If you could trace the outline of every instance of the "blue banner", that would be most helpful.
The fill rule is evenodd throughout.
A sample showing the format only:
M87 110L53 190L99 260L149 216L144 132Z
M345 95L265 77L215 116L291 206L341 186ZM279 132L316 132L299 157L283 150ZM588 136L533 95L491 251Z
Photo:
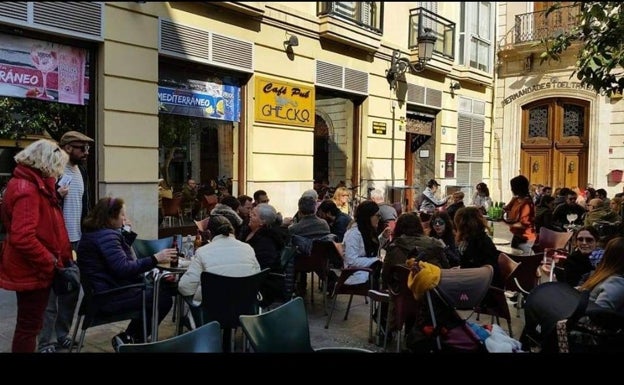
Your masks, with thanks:
M173 114L239 122L240 120L240 87L231 85L218 84L193 80L188 83L195 88L202 89L184 89L159 86L158 92L159 112Z

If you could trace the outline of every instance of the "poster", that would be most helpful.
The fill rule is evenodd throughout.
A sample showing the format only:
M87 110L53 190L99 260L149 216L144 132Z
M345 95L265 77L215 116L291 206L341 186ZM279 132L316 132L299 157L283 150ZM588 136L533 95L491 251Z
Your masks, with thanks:
M36 99L70 104L83 105L88 104L89 94L88 84L89 84L87 63L88 53L86 49L16 36L0 34L0 95L4 96Z

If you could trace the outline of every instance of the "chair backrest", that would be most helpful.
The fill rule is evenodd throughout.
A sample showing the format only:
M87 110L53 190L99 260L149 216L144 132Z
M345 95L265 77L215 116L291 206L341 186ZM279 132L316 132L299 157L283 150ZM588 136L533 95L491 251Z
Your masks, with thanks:
M215 320L220 323L222 328L227 328L231 329L239 326L239 315L257 314L259 309L259 303L258 294L262 283L267 279L270 269L266 268L260 272L253 275L241 277L231 277L219 275L208 272L202 272L200 278L201 282L202 300L201 306L203 315L204 322L209 322Z
M184 199L180 196L175 196L171 199L163 197L162 200L162 208L164 216L181 216L182 199Z
M215 207L218 202L218 198L216 194L212 194L208 195L204 195L201 203L203 208L206 210L206 215L209 215L211 210Z
M318 272L320 279L325 279L329 268L329 261L332 255L337 255L337 251L335 246L332 241L313 240L311 248L310 255L299 254L295 256L295 260L294 264L296 272Z
M305 353L314 351L311 345L308 318L304 303L302 297L297 297L267 312L256 315L242 315L239 317L241 326L254 352L259 353Z
M493 277L493 269L491 265L486 265L476 268L452 269L442 269L440 281L436 289L440 292L453 308L460 310L471 310L480 304L488 291Z
M560 232L552 230L546 227L542 226L539 232L538 243L539 251L543 251L546 249L564 249L571 238L573 234L572 232Z
M517 291L523 292L525 295L539 284L539 278L537 274L537 270L542 263L544 253L537 253L535 254L524 255L517 258L520 263L506 281L506 290Z
M171 247L173 242L174 236L164 237L166 238L152 239L135 239L132 245L136 254L137 258L141 258L148 257L166 248Z
M221 326L216 320L180 335L164 340L149 343L127 344L121 344L117 350L121 353L222 353L222 341Z
M508 255L504 253L500 253L498 258L498 262L499 272L504 284L505 284L509 278L520 264L520 263L515 261Z

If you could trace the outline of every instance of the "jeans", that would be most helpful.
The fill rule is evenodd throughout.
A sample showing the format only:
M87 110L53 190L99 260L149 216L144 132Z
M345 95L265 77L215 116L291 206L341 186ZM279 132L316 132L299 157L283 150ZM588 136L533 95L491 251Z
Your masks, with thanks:
M38 348L40 349L53 343L53 333L56 337L56 341L61 341L68 337L74 317L76 307L79 297L80 291L58 296L50 289L49 297L43 320L43 326L39 335L39 339ZM77 247L78 242L70 242L73 250Z
M41 330L43 323L43 317L51 288L47 288L27 291L16 292L17 302L17 319L12 344L12 352L19 353L32 353L36 351L37 343L37 336Z

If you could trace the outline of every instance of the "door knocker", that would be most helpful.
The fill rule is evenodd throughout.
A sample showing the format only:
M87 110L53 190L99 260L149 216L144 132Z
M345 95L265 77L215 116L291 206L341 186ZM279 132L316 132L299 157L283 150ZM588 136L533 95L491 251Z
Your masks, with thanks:
M532 169L533 173L537 173L539 170L539 164L536 160L532 165Z
M568 173L574 173L575 169L575 163L573 161L569 161L571 162L568 165Z

